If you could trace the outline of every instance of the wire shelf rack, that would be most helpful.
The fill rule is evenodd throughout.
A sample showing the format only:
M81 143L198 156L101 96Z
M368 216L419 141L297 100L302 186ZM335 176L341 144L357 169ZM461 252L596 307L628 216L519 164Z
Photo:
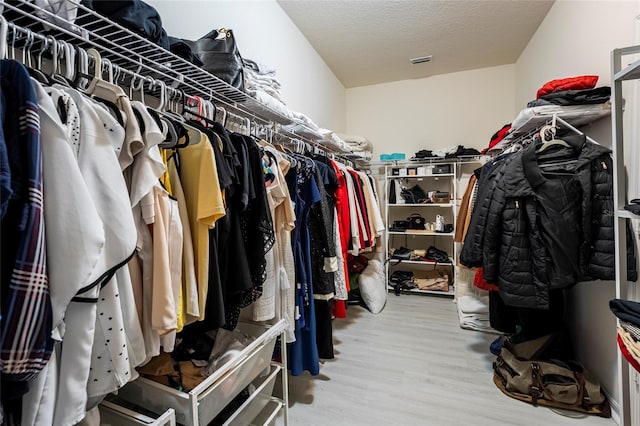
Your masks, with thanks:
M192 96L197 96L223 104L225 108L231 108L246 115L282 125L291 124L293 120L261 103L206 71L106 18L78 3L77 16L74 22L70 22L47 11L26 0L1 0L0 5L3 15L9 23L27 30L73 44L83 49L94 48L114 65L162 81L167 85Z

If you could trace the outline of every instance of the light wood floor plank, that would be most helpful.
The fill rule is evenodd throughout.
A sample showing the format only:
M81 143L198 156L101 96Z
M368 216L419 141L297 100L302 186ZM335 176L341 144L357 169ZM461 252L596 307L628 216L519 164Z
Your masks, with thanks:
M613 426L613 420L589 416L578 419L569 418L545 408L531 406L504 396L493 384L491 364L495 357L489 353L489 346L495 335L459 329L455 305L450 299L405 295L398 297L391 295L382 314L372 315L363 308L349 306L349 318L334 320L335 360L326 361L321 367L320 375L315 377L307 374L289 379L290 424L308 426L359 425L508 426L564 426ZM282 426L283 422L280 417L277 424Z

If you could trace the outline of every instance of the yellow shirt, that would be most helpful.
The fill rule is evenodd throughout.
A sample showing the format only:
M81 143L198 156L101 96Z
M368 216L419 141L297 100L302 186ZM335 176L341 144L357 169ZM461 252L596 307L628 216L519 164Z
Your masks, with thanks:
M168 169L168 158L172 151L165 149L160 149L162 160L165 166L165 171L159 179L162 184L170 196L174 197L173 191L171 185L171 181Z
M181 165L181 180L187 206L194 248L196 273L198 289L199 321L204 319L208 288L209 266L209 229L214 227L216 221L224 216L225 212L222 195L218 179L214 151L207 136L194 129L189 129L189 138L192 144L179 150ZM199 140L196 144L192 143Z

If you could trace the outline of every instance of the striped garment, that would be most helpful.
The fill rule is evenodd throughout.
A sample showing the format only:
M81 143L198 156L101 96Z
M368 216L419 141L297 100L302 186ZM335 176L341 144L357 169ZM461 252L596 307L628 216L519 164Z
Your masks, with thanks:
M640 342L640 327L637 326L629 322L623 321L621 319L620 323L621 327L630 334L630 335L635 341Z
M11 170L13 196L10 201L7 213L1 223L2 264L1 301L0 367L3 381L28 381L45 366L53 350L52 329L52 315L47 276L45 235L43 211L42 169L39 121L37 99L26 68L18 62L4 59L0 64L0 80L4 111L0 111Z

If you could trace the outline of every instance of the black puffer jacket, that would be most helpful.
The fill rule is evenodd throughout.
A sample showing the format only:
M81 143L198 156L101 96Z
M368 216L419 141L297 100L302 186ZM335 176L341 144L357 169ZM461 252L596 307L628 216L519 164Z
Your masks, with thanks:
M599 145L587 143L584 136L572 136L564 138L578 155L574 170L552 179L546 179L539 169L534 145L515 154L504 167L502 179L496 185L487 216L482 253L485 280L497 283L506 304L519 307L548 309L548 289L571 287L575 282L596 279L615 280L612 180L612 164L608 149ZM634 281L637 277L633 238L628 229L628 279ZM566 156L568 149L563 149L554 154L545 153L547 160L555 155Z
M542 239L541 230L537 221L536 193L526 178L523 161L523 152L517 152L504 168L502 178L496 187L487 217L485 237L482 250L484 277L489 283L497 283L500 289L500 293L506 305L542 309L547 309L549 305L546 266L549 258Z
M462 264L470 268L483 266L483 260L482 253L486 228L486 223L493 197L494 192L498 184L502 179L506 165L513 154L505 154L484 165L477 174L478 178L476 200L462 249L459 257Z

